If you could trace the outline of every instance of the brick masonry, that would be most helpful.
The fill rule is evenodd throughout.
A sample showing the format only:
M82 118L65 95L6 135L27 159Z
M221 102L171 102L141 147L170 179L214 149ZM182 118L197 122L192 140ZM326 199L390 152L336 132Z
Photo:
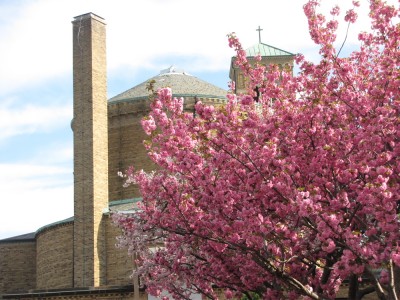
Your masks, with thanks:
M37 280L36 285L36 289L54 289L69 288L73 286L73 222L52 227L36 234L36 260L37 264L36 271L36 276Z
M73 79L74 89L74 118L73 122L74 140L74 281L74 287L99 286L104 279L104 274L99 271L104 268L101 264L106 260L101 256L105 254L105 246L104 235L101 231L102 212L108 203L108 159L107 116L107 89L106 66L106 36L104 19L90 13L75 18L73 22L73 63L74 75Z
M36 245L35 241L30 241L26 242L16 242L0 243L0 298L2 293L17 291L24 291L36 288Z
M70 289L74 288L73 273L73 221L62 224L50 226L44 230L37 232L35 240L28 242L17 242L13 241L0 243L0 298L2 293L13 293L33 291L35 290ZM100 272L104 279L101 286L125 286L134 284L131 275L134 268L133 258L127 254L127 249L118 249L116 246L117 242L117 238L121 233L117 227L113 225L109 215L104 215L102 223L104 227L105 253Z
M135 166L136 169L144 169L148 171L155 167L147 156L143 143L143 140L148 138L145 134L141 126L140 121L148 112L148 101L142 100L140 101L120 103L109 105L109 187L110 201L114 201L123 199L127 199L140 196L137 186L131 186L127 188L121 188L125 180L117 175L118 171L124 172L129 166Z
M113 225L111 220L108 216L104 216L104 220L107 229L106 234L107 245L106 252L107 256L106 257L107 262L106 264L107 268L106 272L107 282L105 282L105 285L118 286L133 284L133 280L131 276L134 268L134 258L128 255L126 248L116 248L117 238L121 233L117 227Z

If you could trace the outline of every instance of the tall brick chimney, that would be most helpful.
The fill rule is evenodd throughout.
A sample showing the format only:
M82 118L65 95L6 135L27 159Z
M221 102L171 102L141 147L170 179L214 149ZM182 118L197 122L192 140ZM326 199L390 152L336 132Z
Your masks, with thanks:
M75 17L73 21L73 65L74 117L73 121L74 141L74 257L74 287L93 287L100 286L105 279L105 250L105 235L102 231L102 210L108 206L108 166L107 89L106 64L106 28L104 19L92 13L88 13L83 15Z

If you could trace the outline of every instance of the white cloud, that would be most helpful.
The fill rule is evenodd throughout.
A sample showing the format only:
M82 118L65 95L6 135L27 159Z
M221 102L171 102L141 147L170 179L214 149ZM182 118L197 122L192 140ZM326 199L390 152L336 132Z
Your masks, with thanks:
M14 104L10 101L5 101L0 104L0 142L12 136L26 134L31 134L40 131L48 132L69 123L72 118L72 108L69 106L56 106L52 105L46 106L42 106L27 104L20 106Z
M41 164L21 164L0 164L0 195L2 210L2 216L0 219L0 239L10 237L8 236L22 234L34 231L45 225L73 216L73 191L71 170L68 168L62 168L55 166L48 166Z
M191 67L190 72L209 70L227 70L229 66L229 59L233 54L233 50L228 48L226 34L235 31L246 47L258 42L258 35L255 29L260 25L263 29L262 34L262 41L291 52L297 53L313 46L308 34L307 22L302 9L304 1L281 0L283 1L249 0L245 2L237 0L208 0L198 1L176 0L157 0L141 1L121 0L113 2L102 0L95 1L67 0L38 0L21 2L10 2L21 5L17 8L9 6L7 11L14 16L5 18L0 29L0 63L0 89L2 93L28 85L33 85L58 75L72 73L72 27L71 22L74 16L89 12L93 12L105 18L107 24L108 56L108 64L110 71L123 66L136 69L145 68L160 70L154 62L162 57L174 56L197 57L202 62ZM348 38L348 44L355 43L358 30L369 28L364 18L360 24L351 28L352 35ZM338 38L339 45L344 38L344 27ZM338 1L325 1L329 7Z
M56 75L69 69L72 61L67 47L67 42L58 43L58 35L66 37L71 36L67 26L62 25L60 17L54 9L57 2L39 1L26 1L26 5L18 7L13 18L4 26L2 26L0 32L1 36L0 41L2 45L0 52L0 62L2 69L0 72L0 88L3 93L20 87L33 85L44 79L51 78ZM11 2L17 4L21 4L21 2ZM63 22L68 23L67 19Z
M235 31L242 41L244 46L249 46L258 41L258 35L255 29L260 25L263 29L261 38L264 42L294 53L305 52L315 56L317 51L309 37L306 19L302 10L305 1L282 0L273 2L265 0L249 0L245 2L237 0L208 0L198 1L176 0L150 0L142 1L120 0L112 2L104 0L34 0L21 2L6 2L0 6L3 13L0 20L0 59L0 93L4 94L21 88L43 82L61 74L72 74L72 27L71 22L74 16L89 12L93 12L105 18L107 23L108 61L109 70L127 68L132 73L143 68L158 71L163 67L159 62L161 57L181 56L193 61L192 65L187 63L188 72L192 73L206 71L225 70L229 69L229 60L234 51L228 48L226 34ZM370 28L364 16L359 24L351 26L347 44L355 44L358 31ZM337 0L324 1L323 11L337 3ZM344 39L345 31L344 26L338 37L338 47ZM368 3L361 1L362 5L361 14L365 16ZM350 5L351 1L342 1L341 5ZM397 0L390 0L392 4Z

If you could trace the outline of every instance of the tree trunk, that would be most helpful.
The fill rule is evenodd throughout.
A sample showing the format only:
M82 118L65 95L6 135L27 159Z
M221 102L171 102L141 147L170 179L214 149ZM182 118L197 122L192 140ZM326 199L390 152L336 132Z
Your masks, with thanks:
M390 260L389 265L389 279L388 296L388 300L399 300L400 298L400 268L393 263L393 260Z
M349 279L349 283L348 298L350 300L356 300L357 294L359 287L358 279L356 275L351 275Z

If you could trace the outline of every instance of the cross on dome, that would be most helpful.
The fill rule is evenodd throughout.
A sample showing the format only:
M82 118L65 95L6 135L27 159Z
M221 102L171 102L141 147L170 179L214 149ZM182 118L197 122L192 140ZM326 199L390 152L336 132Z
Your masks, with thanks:
M259 28L255 30L258 31L259 37L259 43L261 43L261 31L264 30L260 28L260 26L257 27Z

